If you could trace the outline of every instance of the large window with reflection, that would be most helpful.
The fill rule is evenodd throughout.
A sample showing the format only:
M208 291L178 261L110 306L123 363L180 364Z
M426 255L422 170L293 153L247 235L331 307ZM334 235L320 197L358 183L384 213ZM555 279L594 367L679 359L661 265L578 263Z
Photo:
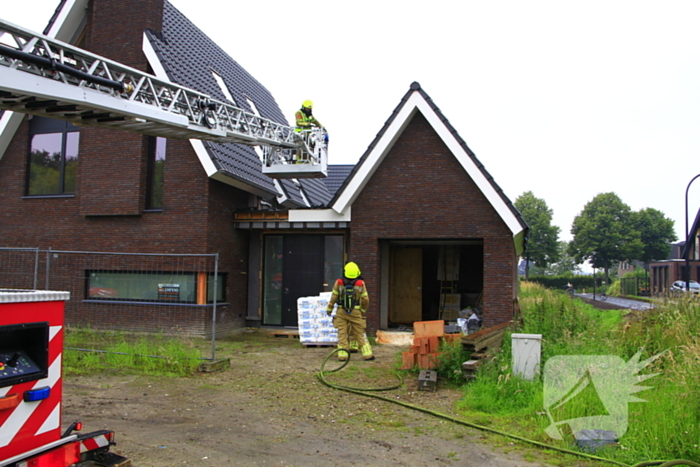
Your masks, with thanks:
M72 123L43 117L33 116L30 121L29 126L30 138L26 193L30 196L40 196L74 194L76 190L79 147L79 130Z
M216 290L216 299L218 303L225 301L225 273L219 273L214 284L214 274L202 272L157 272L141 271L137 272L129 271L89 270L86 274L86 298L90 300L119 301L130 301L198 304L202 305L214 302L214 290Z

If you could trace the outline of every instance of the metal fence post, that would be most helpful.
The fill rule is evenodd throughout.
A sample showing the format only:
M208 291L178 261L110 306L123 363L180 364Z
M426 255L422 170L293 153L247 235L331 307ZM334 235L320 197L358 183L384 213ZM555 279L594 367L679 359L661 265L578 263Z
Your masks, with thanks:
M45 286L45 290L50 290L49 287L50 266L50 262L51 248L49 247L46 253L46 269Z
M39 248L36 248L35 253L34 277L33 280L33 290L37 290L38 280L39 255Z
M211 361L214 361L215 359L216 332L217 306L218 290L217 291L218 283L218 269L219 255L218 252L215 256L214 277L213 296L212 337Z

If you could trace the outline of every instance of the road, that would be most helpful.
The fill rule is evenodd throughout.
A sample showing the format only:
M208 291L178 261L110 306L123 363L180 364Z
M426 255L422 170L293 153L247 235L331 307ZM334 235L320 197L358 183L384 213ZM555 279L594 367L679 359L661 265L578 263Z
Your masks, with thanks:
M605 303L629 309L636 310L647 310L653 308L653 304L647 302L628 299L616 297L609 297L603 302ZM590 300L594 300L594 295L590 293L576 293L575 296L583 298ZM599 294L595 294L595 301L602 301Z

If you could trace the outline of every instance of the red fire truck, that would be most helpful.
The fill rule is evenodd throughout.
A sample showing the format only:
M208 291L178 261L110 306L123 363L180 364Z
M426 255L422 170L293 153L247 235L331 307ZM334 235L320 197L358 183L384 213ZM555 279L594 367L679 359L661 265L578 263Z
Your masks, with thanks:
M81 422L74 422L62 431L61 403L62 399L62 363L64 320L64 305L69 296L69 292L15 290L0 289L0 467L78 467L97 466L126 467L131 466L131 461L108 450L115 444L113 431L103 430L80 435Z

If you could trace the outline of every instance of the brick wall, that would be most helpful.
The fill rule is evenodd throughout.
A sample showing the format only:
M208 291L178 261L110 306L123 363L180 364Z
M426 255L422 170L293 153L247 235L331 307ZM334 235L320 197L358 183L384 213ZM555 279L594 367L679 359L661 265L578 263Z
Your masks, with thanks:
M512 319L516 260L511 232L459 163L419 111L413 118L352 206L352 220L350 232L349 258L359 264L371 290L373 297L368 315L368 327L374 330L379 328L380 262L379 239L483 239L484 253L484 286L483 295L484 325L489 326Z
M218 308L217 331L231 331L245 326L248 233L233 230L232 210L246 206L248 193L208 178L188 141L167 140L163 212L143 212L146 200L147 137L116 130L81 128L77 191L73 197L24 197L28 150L28 127L26 118L0 161L0 246L49 248L62 250L192 254L221 253L219 271L228 275L226 297L232 305ZM143 28L150 28L158 32L162 27L163 0L132 0L110 1L92 0L89 7L87 28L81 47L141 70L147 70L147 61L142 52ZM113 326L131 330L145 326L161 326L165 329L180 325L197 331L211 327L211 313L206 308L161 306L157 314L145 317L143 306L104 305L79 302L84 296L84 284L76 285L66 320L73 325L89 322L95 327Z
M92 157L81 157L81 215L138 215L142 209L141 201L145 193L143 183L136 184L133 180L146 180L147 137L118 130L88 129L81 132L81 153ZM142 51L144 29L149 28L157 32L162 31L163 0L125 0L115 1L93 0L89 3L85 35L80 47L142 71L149 71L148 62ZM105 171L105 165L113 170Z
M148 28L158 33L162 31L163 5L164 0L122 0L116 1L92 0L89 5L87 28L83 45L85 49L110 59L143 71L148 71L148 62L142 51L143 30Z
M225 334L245 327L245 314L247 299L248 232L233 229L232 211L247 206L248 193L207 178L188 141L168 140L166 151L164 206L162 212L142 212L145 205L145 177L122 180L131 187L131 193L140 193L135 203L134 216L85 216L82 211L83 188L87 185L93 190L98 189L100 182L121 171L108 164L93 164L94 177L88 179L81 167L86 160L102 158L102 153L93 150L92 138L81 138L79 162L79 188L75 196L55 198L51 197L23 197L28 145L28 128L25 120L0 162L0 187L2 194L2 206L0 210L0 247L34 247L57 250L132 253L191 254L220 253L219 272L227 274L226 289L227 306L219 306L217 312L217 334ZM166 332L176 328L192 334L209 333L211 326L211 308L207 307L97 304L82 301L85 296L83 267L78 263L61 272L56 268L60 261L53 261L50 287L70 290L72 298L67 307L67 324L135 331L148 329ZM42 253L39 268L39 288L45 285L45 265ZM116 207L124 197L119 191L110 192ZM71 282L57 282L59 275L70 278ZM127 161L131 152L127 146L122 153ZM96 137L95 141L100 148L103 143ZM3 281L12 280L3 273ZM13 286L10 281L3 286Z
M222 311L220 316L221 324L226 323L227 329L240 329L245 328L245 318L247 314L248 294L248 285L249 231L234 228L232 212L247 207L249 194L218 182L209 183L208 240L210 250L220 252L220 263L226 265L227 275L227 300L232 306Z
M148 147L146 136L116 130L84 128L80 130L79 184L80 214L86 216L140 215L144 207L146 174Z

